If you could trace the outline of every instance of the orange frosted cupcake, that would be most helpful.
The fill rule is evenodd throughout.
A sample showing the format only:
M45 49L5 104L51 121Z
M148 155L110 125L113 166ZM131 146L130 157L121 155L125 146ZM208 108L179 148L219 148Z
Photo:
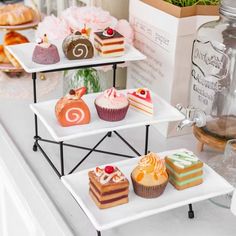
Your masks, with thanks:
M138 164L138 166L132 171L131 175L131 179L133 184L134 192L139 196L146 198L155 198L160 196L164 191L168 182L168 175L165 167L164 160L162 160L154 153L150 153L147 155L142 157Z

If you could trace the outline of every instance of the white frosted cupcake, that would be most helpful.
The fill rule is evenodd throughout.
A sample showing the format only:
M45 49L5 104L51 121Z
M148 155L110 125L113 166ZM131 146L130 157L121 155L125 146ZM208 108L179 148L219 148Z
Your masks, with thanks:
M102 120L111 121L119 121L125 118L127 111L129 107L129 102L127 98L123 94L119 92L114 88L111 88L106 90L95 99L95 106L97 110L98 115Z

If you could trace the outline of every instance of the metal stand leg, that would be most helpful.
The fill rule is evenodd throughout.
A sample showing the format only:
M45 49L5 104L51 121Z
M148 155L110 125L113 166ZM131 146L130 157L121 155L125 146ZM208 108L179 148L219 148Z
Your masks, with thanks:
M112 132L108 132L108 137L111 137L112 136Z
M101 236L101 231L97 231L97 236Z
M61 176L64 176L64 161L63 146L63 142L60 142L60 155L61 169Z
M33 149L34 153L35 152L38 150L36 142L35 142L32 149Z
M80 165L81 164L85 161L90 154L99 146L108 135L108 132L97 144L93 147L81 161L69 172L69 174L73 173Z
M139 152L128 143L117 131L113 131L128 147L135 153L137 154L135 155L141 156Z
M192 204L189 204L189 208L188 215L189 219L193 219L194 217L194 212L192 208Z
M36 86L36 81L37 77L36 73L32 73L33 87L33 95L34 103L37 103L37 99ZM37 140L39 138L38 133L38 124L37 115L34 115L35 127L35 134L34 139ZM33 146L33 151L37 152L35 151L37 151L37 146L36 141Z
M116 74L117 64L113 64L113 86L115 89L116 85Z
M61 175L57 169L54 165L52 161L51 161L49 157L40 145L38 141L36 141L37 146L38 148L46 159L55 172L60 179L61 177Z
M150 125L146 125L146 129L145 142L145 156L148 152L148 148L149 134L149 129Z

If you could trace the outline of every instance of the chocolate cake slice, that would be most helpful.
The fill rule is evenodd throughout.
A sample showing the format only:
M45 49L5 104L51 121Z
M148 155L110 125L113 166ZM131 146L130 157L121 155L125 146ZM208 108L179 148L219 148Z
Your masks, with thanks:
M125 50L125 45L124 36L122 35L118 32L110 28L108 28L103 31L104 32L96 32L94 33L95 47L97 50L100 56L105 57L111 57L120 56L124 54Z

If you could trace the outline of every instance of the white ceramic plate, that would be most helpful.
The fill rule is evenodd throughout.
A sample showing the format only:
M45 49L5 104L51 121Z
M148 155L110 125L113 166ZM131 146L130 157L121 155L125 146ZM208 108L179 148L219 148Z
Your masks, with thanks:
M98 116L94 105L94 101L98 94L96 94L90 94L83 96L83 100L85 101L89 108L91 113L91 122L87 125L81 125L68 127L64 127L60 126L56 119L55 112L55 107L57 100L53 100L35 104L29 105L33 111L39 118L45 126L55 141L66 141L85 136L97 134L110 131L130 128L142 126L149 124L155 124L163 122L182 120L185 117L176 109L163 100L162 98L152 93L152 98L154 106L154 116L149 116L144 114L130 107L125 118L123 120L115 122L110 122L101 120ZM123 90L123 93L126 94L128 90Z
M64 69L83 66L90 65L94 65L114 62L133 61L140 60L144 60L146 57L136 49L132 46L128 45L126 46L126 50L124 55L119 57L114 57L104 58L96 54L92 59L78 60L68 60L65 56L62 50L62 42L53 43L57 46L59 52L60 58L60 62L50 65L43 65L32 62L32 56L36 43L29 43L17 45L7 46L7 48L12 55L17 59L26 72L30 73L37 72L41 72L60 69Z
M18 68L14 67L11 63L0 63L0 71L7 72L22 72L25 71L21 68Z
M138 196L134 193L130 178L130 174L138 162L138 158L127 160L111 164L118 167L126 176L130 182L129 203L107 209L100 210L95 204L89 195L89 187L88 170L86 170L62 177L62 182L70 192L91 221L97 230L106 230L132 221L156 214L179 207L211 198L217 196L223 195L232 192L234 188L211 168L205 164L203 169L204 173L204 182L200 185L180 191L176 190L171 184L168 184L164 192L160 197L152 199L145 199ZM163 157L169 153L179 151L179 150L166 152L158 154Z

